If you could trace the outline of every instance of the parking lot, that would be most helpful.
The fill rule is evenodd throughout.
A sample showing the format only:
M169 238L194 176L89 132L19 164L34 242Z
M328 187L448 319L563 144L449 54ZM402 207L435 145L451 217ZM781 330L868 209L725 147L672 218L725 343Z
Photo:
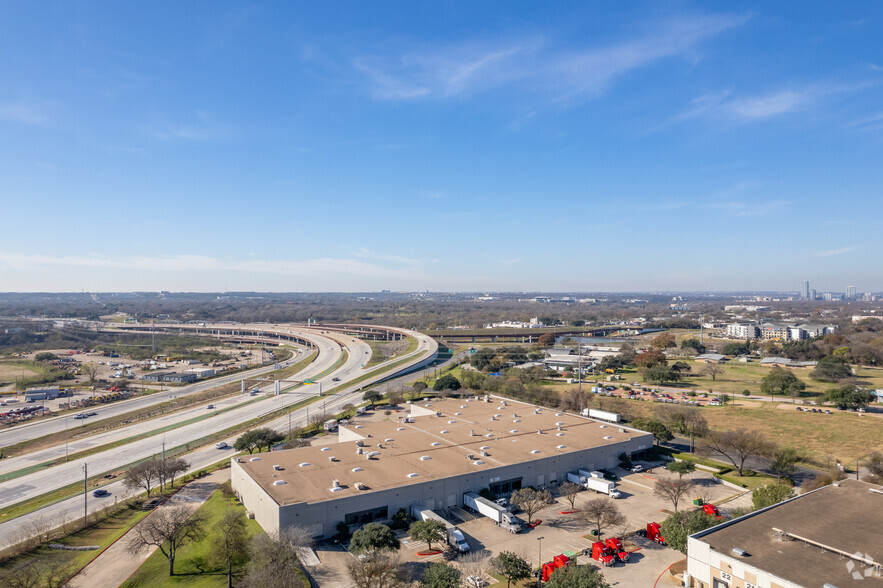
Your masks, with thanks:
M614 502L628 519L625 528L605 530L602 538L620 536L631 555L628 562L601 569L611 585L653 587L661 575L658 586L680 585L664 571L684 557L681 553L633 534L651 522L662 522L673 510L672 504L652 494L656 479L672 476L658 464L644 463L647 471L637 474L618 468L613 470L618 477L617 484L622 497ZM597 563L581 553L594 542L586 537L591 529L576 515L560 513L570 510L570 505L560 497L555 502L534 515L534 521L540 519L542 523L533 528L526 528L519 534L513 534L497 526L489 519L461 508L452 508L442 513L463 532L473 552L485 550L491 555L510 550L520 555L533 567L567 551L578 554L577 564ZM694 509L692 498L701 497L714 504L721 504L721 511L725 513L730 508L749 505L751 496L717 481L708 472L698 471L685 476L696 483L696 491L685 498L679 506L679 510ZM351 556L343 547L325 544L316 549L322 564L313 571L320 586L350 586L345 564ZM419 567L433 561L457 560L451 553L418 557L417 552L426 548L425 543L412 541L403 533L400 558L417 576ZM583 490L576 497L577 510L588 501L602 495ZM492 583L493 579L487 575L486 580ZM527 520L522 512L519 517Z

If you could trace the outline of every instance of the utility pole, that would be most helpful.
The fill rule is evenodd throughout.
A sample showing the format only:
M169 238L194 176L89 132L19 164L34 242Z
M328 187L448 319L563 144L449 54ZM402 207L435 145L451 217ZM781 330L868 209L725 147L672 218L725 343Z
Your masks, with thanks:
M84 524L87 523L88 511L87 505L88 495L88 489L87 480L88 482L87 464L85 463L83 464L84 478Z
M582 370L581 365L581 342L578 341L578 391L581 392L581 374Z
M704 312L701 316L700 321L700 344L704 346Z
M538 568L542 571L542 551L541 551L543 536L537 538L539 543L538 552ZM537 586L540 586L542 581L542 575L541 573L537 580Z
M66 416L64 417L65 425L65 461L69 460L68 459L68 417Z

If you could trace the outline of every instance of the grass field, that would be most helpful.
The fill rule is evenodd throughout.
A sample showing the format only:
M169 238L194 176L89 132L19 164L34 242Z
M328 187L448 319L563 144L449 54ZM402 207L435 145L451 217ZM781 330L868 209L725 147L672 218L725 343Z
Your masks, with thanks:
M216 534L215 527L220 521L225 511L236 508L245 514L245 508L234 498L226 498L221 490L217 490L199 510L199 514L205 518L205 535L199 542L186 545L179 549L175 563L176 576L168 576L168 561L159 550L155 551L144 563L121 587L126 588L144 588L162 586L222 587L227 585L226 572L223 566L213 565L211 561L212 539ZM251 537L263 532L255 520L247 520L247 529Z
M34 551L9 560L0 565L0 572L12 569L27 562L36 560L39 564L49 560L65 565L71 575L82 568L107 547L149 513L137 509L128 508L88 528L53 542L70 546L99 546L98 550L84 551L75 551L53 550L43 546Z

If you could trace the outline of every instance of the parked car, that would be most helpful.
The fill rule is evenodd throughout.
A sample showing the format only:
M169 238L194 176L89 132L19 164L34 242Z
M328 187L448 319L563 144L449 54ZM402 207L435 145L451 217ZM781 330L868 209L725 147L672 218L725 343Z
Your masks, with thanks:
M644 467L639 464L635 464L631 469L632 472L637 473L642 472L644 471Z

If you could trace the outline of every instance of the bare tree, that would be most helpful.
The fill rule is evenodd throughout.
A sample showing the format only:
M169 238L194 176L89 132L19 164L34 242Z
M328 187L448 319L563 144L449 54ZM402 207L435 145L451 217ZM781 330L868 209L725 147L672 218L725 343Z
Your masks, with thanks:
M515 490L510 497L510 502L516 505L528 515L528 525L532 522L533 515L552 502L551 493L547 490L537 490L529 487Z
M484 549L479 551L471 552L461 556L456 561L456 565L461 571L463 576L467 578L472 577L482 578L487 572L490 566L490 562L491 554Z
M677 512L680 500L691 490L694 485L692 481L688 479L679 478L670 480L662 479L657 480L654 490L655 495L672 502L675 512Z
M89 386L94 386L97 379L97 376L99 369L97 365L93 363L89 362L84 362L80 368L80 371L88 378Z
M249 543L245 516L241 510L226 510L223 515L220 522L216 524L212 538L210 555L212 560L227 569L228 588L232 588L233 568L247 561Z
M162 481L164 486L167 482L173 489L174 485L174 479L179 475L184 473L190 468L190 464L182 458L171 458L162 463Z
M351 578L356 588L397 588L406 586L406 573L397 556L384 553L361 560L357 558L350 561L347 566Z
M249 552L249 561L246 575L242 581L242 586L249 588L262 588L268 586L283 588L300 588L303 584L301 553L312 544L311 534L306 527L294 526L273 537L261 533L252 540Z
M162 470L160 461L158 468L157 460L151 460L142 462L130 467L125 473L124 483L127 488L132 489L143 488L149 497L152 488L160 481Z
M716 381L716 377L723 374L725 370L721 364L709 362L704 365L701 370L701 373L708 376L712 378L713 381Z
M581 485L569 481L562 484L559 488L559 495L566 500L570 506L572 511L575 507L575 501L579 492L583 489Z
M709 431L703 439L699 450L705 454L720 454L730 461L737 470L738 475L742 477L745 461L754 456L760 456L768 454L773 446L759 431L740 429L735 431Z
M588 501L584 507L579 512L580 518L589 526L595 529L600 537L604 529L625 524L626 518L609 497L599 497Z
M203 521L198 513L192 513L189 507L182 507L160 508L133 527L129 547L130 551L135 554L139 553L143 548L150 546L156 546L169 561L169 575L174 576L174 564L176 555L179 548L189 542L197 540L202 534Z

